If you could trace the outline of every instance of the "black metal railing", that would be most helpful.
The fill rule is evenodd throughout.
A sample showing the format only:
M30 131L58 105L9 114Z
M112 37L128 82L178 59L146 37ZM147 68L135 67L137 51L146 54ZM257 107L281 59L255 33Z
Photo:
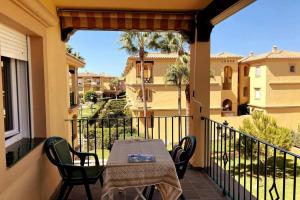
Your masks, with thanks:
M225 195L232 199L300 199L300 188L297 179L299 180L300 170L299 160L300 156L281 148L242 132L229 126L227 122L221 123L206 118L202 118L205 126L205 147L206 155L205 160L207 173L215 183L219 185Z
M166 148L170 150L176 144L184 137L188 135L188 120L192 118L191 116L152 116L148 117L105 118L103 118L68 120L71 126L72 136L71 140L73 148L74 148L81 152L92 152L97 154L102 165L105 165L107 159L112 146L115 140L124 140L138 138L160 139L164 141ZM92 160L88 159L88 165Z

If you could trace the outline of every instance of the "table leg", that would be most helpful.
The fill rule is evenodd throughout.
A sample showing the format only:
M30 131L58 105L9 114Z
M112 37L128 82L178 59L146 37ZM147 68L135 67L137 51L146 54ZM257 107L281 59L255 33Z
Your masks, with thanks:
M140 188L135 187L135 191L136 190L138 194L135 198L135 200L139 199L140 196L142 198L140 199L147 200L143 194L143 189L138 189Z

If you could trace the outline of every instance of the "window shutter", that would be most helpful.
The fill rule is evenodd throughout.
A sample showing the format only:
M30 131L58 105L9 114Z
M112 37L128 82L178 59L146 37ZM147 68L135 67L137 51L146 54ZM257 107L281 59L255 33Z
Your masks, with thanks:
M136 63L136 77L140 77L141 75L141 67L140 63Z
M25 61L28 61L27 54L27 36L14 30L2 24L0 24L0 55L3 56L12 58Z

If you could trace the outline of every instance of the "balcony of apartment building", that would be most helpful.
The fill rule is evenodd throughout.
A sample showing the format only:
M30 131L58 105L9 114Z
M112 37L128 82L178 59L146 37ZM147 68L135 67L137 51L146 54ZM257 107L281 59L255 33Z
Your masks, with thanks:
M67 137L66 123L71 123L70 138L66 138L72 147L78 146L78 152L84 152L95 153L99 159L99 165L106 166L112 146L119 140L125 140L135 138L158 139L162 141L167 151L173 149L184 136L193 135L197 138L197 146L185 176L179 181L184 195L187 199L224 199L228 197L232 199L278 199L278 196L293 199L299 198L299 187L297 187L297 180L299 173L299 156L266 142L253 137L232 127L226 121L222 123L209 119L210 101L209 97L210 87L210 34L213 27L219 22L252 2L251 0L203 1L195 8L195 1L175 1L171 4L167 1L162 0L161 4L153 5L146 2L133 4L128 1L120 1L115 8L111 3L77 0L76 5L71 1L42 1L50 5L42 6L39 1L4 1L0 8L1 14L8 15L5 20L9 19L13 16L21 23L27 20L19 20L20 16L24 16L34 24L39 22L43 23L35 29L40 38L33 34L31 40L33 57L32 63L34 74L33 106L42 105L32 109L34 120L31 122L36 132L35 138L29 136L10 146L1 150L1 162L0 172L4 182L0 186L0 199L47 199L54 198L60 188L59 181L59 172L47 159L42 147L44 139L56 135ZM179 31L186 34L189 39L191 52L190 109L193 116L161 116L133 117L66 120L67 90L62 89L62 83L67 84L64 57L59 54L66 49L56 49L64 46L61 41L66 41L75 31L80 29L121 30L128 30ZM5 122L2 128L6 130L12 128L13 123L18 121L9 105L22 108L27 107L22 104L12 105L8 96L11 91L5 85L3 89L5 110L4 115L1 119ZM75 186L70 193L71 199L82 199L87 198L83 186ZM137 190L118 190L119 199L131 199L136 196ZM51 18L51 11L46 8L60 8L57 13L63 23L58 23L54 20L49 22L46 18ZM93 198L99 198L102 189L99 184L92 186L92 194ZM1 141L2 147L12 137L16 134L10 131ZM82 165L92 165L96 163L94 159L88 157ZM21 67L26 66L27 56L22 56L23 61L15 63ZM79 164L78 159L75 155L67 165ZM2 61L4 66L3 73L9 65L9 60L5 57ZM28 119L29 110L23 110L21 119ZM153 199L161 199L159 192L154 188ZM6 5L8 10L15 7L14 12L4 12L2 8ZM132 27L132 21L138 19L143 23L137 23ZM18 30L30 29L29 23ZM117 16L112 10L121 8ZM29 15L30 9L37 9ZM28 95L28 89L21 90ZM17 25L16 21L7 24ZM45 72L40 70L46 65ZM152 10L161 10L159 14ZM6 52L1 49L1 55ZM43 55L42 49L47 49ZM3 82L8 85L8 79ZM45 89L39 86L45 84ZM126 20L131 21L127 25ZM25 95L19 97L25 99ZM24 78L26 74L24 69Z
M147 84L153 83L153 62L151 61L146 61L144 64L144 83ZM136 84L141 84L141 67L140 62L137 62L136 65Z

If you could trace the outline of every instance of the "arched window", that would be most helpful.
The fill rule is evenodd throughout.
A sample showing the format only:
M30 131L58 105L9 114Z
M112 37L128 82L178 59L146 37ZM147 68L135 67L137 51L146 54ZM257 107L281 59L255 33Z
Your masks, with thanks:
M248 87L244 87L243 90L243 95L244 97L248 97L249 95L249 88Z
M245 66L244 69L244 75L245 77L249 76L249 66Z
M222 105L223 109L223 111L232 111L232 101L228 99L224 100Z
M232 68L230 66L226 66L225 68L224 66L224 79L223 86L223 90L231 90L232 86Z

